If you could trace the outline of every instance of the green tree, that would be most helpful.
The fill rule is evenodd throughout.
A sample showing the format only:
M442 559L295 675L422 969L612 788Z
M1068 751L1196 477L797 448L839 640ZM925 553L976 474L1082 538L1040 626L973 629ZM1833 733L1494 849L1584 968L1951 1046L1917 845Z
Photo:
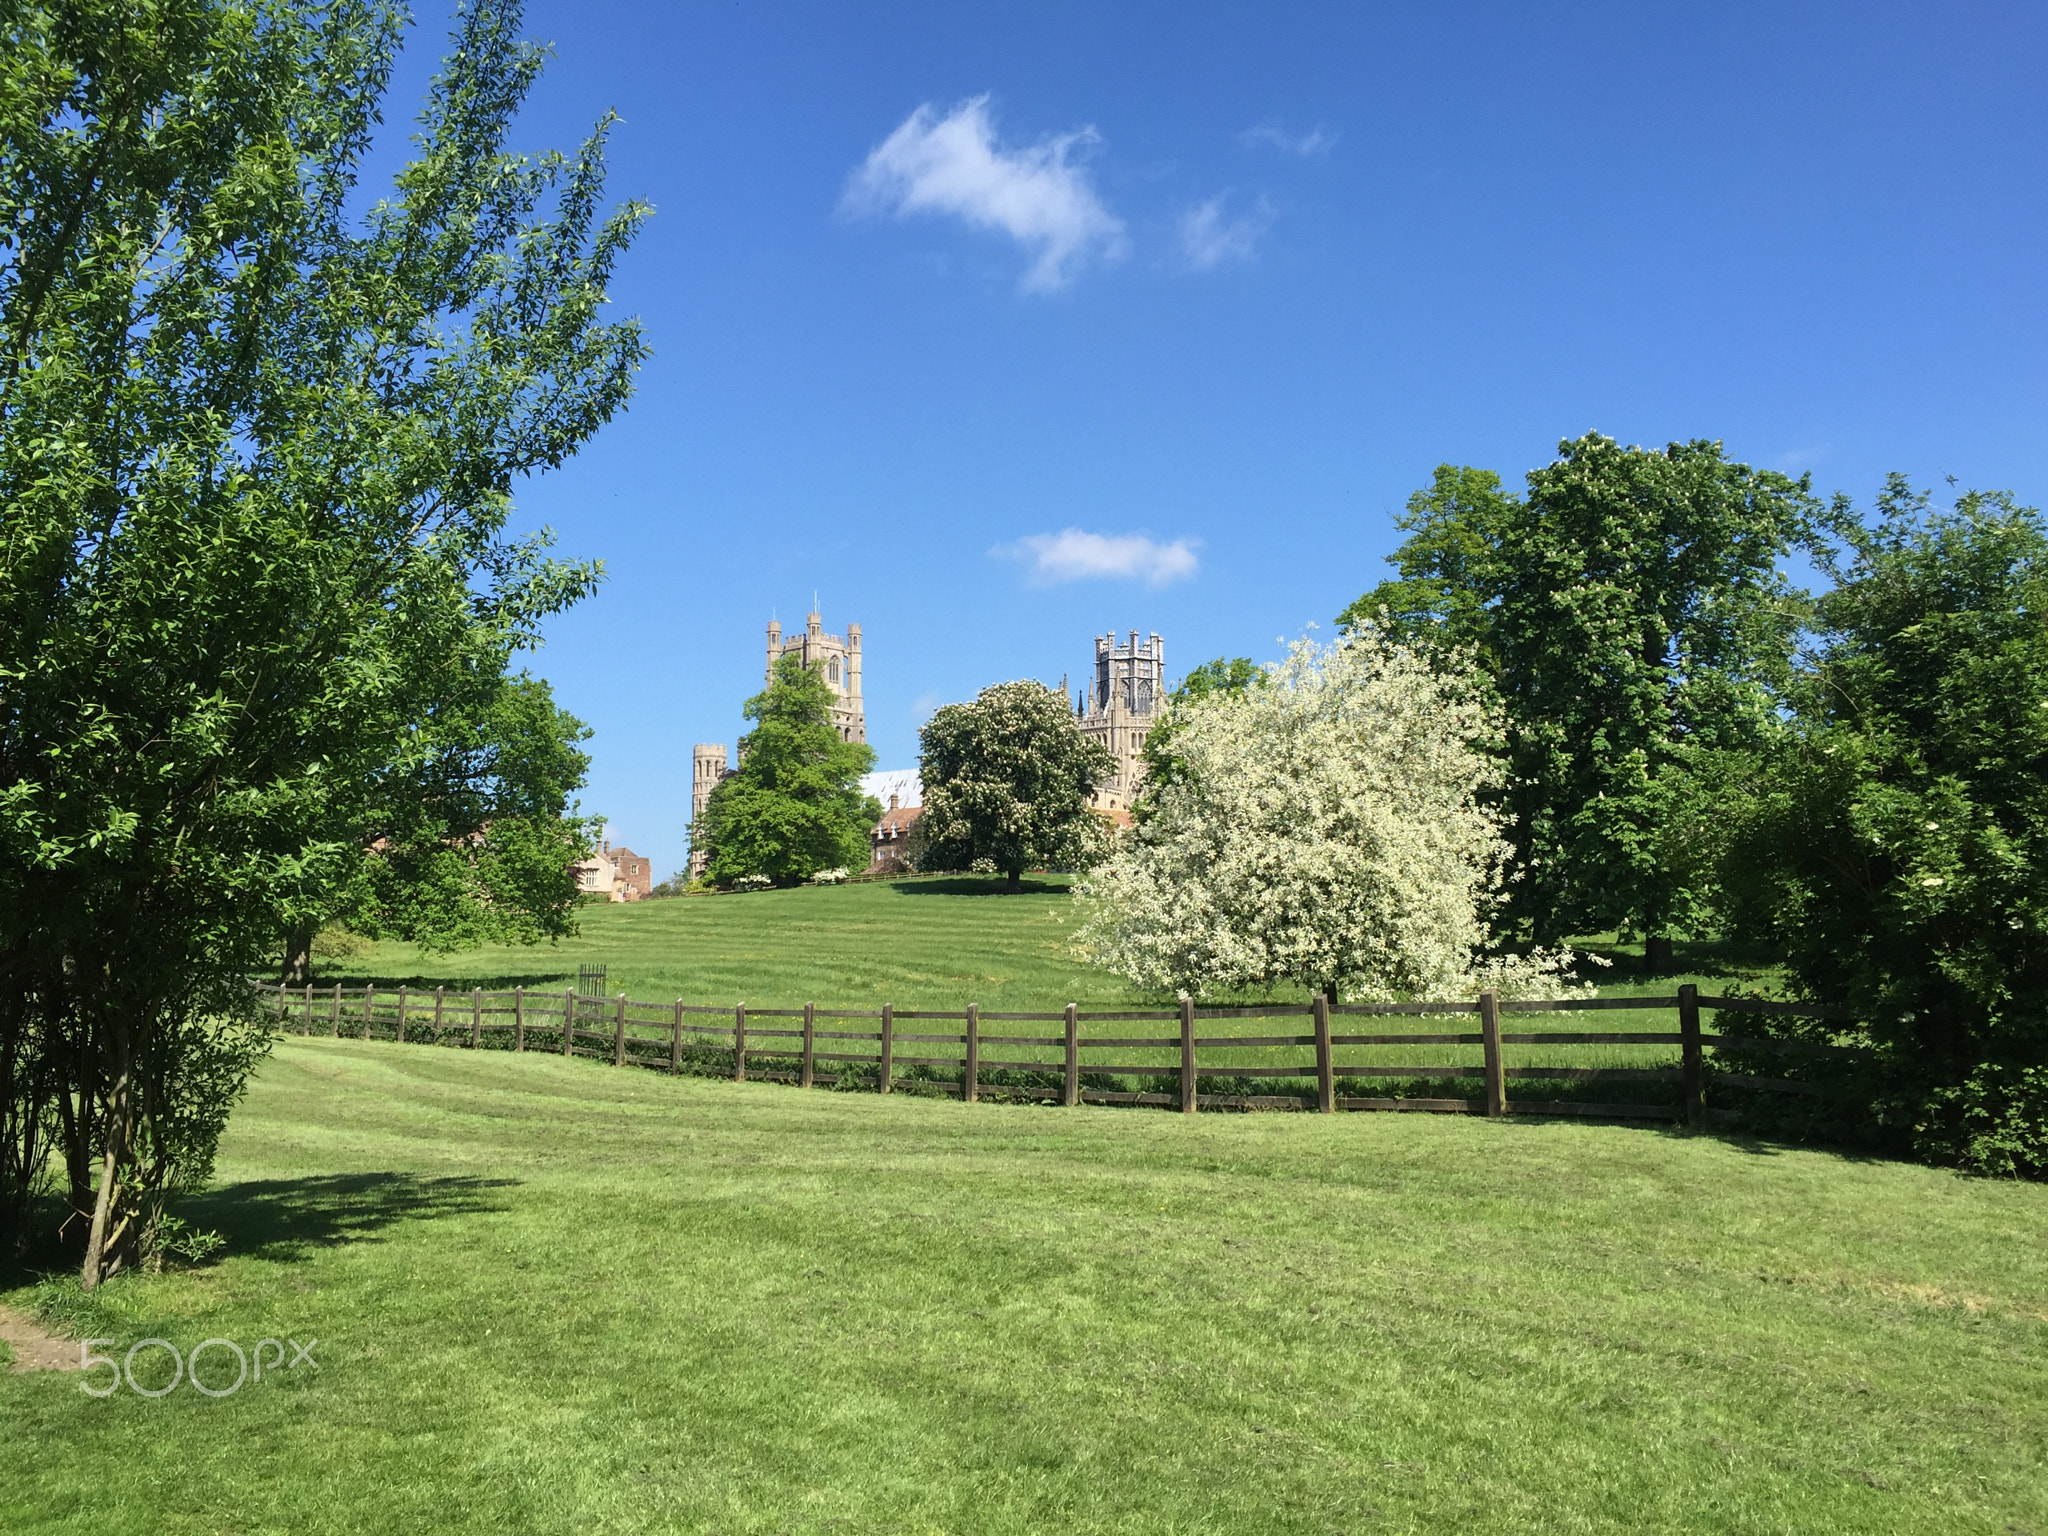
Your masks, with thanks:
M361 866L338 911L351 930L372 938L402 938L432 950L449 951L487 943L528 944L573 933L578 890L572 866L593 851L598 819L579 816L571 798L583 784L591 759L578 745L592 734L584 723L555 704L548 683L523 673L498 678L477 710L431 722L435 746L408 771L380 784L371 819L360 831Z
M720 884L761 876L781 885L794 885L828 868L861 868L867 861L870 831L881 814L880 802L862 792L858 780L873 768L874 752L866 745L843 740L831 717L834 695L817 664L806 667L798 657L790 654L778 659L768 688L746 702L745 715L757 725L741 742L741 762L713 791L692 834L692 846L711 851L707 874Z
M1133 820L1142 823L1153 814L1161 788L1182 778L1186 766L1173 745L1188 706L1215 696L1238 697L1263 680L1265 672L1249 657L1218 657L1201 664L1185 675L1168 696L1166 709L1148 731L1140 750L1144 774L1138 797L1132 805Z
M1804 604L1778 568L1789 551L1809 535L1817 506L1808 483L1727 460L1718 442L1675 443L1660 451L1624 447L1596 434L1560 444L1558 460L1528 474L1526 496L1512 496L1487 472L1446 467L1409 504L1406 542L1393 558L1401 576L1365 594L1341 616L1348 626L1385 621L1401 638L1472 653L1504 707L1507 776L1503 796L1519 858L1514 904L1537 942L1612 928L1643 934L1651 969L1669 969L1671 937L1713 922L1714 880L1697 838L1715 819L1711 754L1756 749L1771 736Z
M76 0L8 8L0 91L0 816L0 1059L13 1134L55 1139L89 1285L148 1254L166 1199L207 1176L220 1128L268 1037L251 1010L246 977L341 901L363 868L363 833L451 744L442 721L480 718L543 618L591 590L599 570L549 559L544 538L507 536L514 480L562 463L626 401L644 350L636 325L600 320L613 270L645 210L601 211L606 120L575 157L511 155L503 142L543 55L517 38L517 5L481 0L465 9L391 196L360 214L356 188L406 19L379 0ZM20 1245L39 1164L17 1148L0 1159L0 1235Z
M913 859L919 868L943 870L985 869L1005 873L1008 891L1020 890L1023 869L1036 865L1081 869L1096 860L1106 846L1107 823L1089 807L1089 798L1115 768L1108 750L1079 731L1064 695L1029 679L984 688L973 702L943 706L921 731L922 813L913 830Z
M1487 676L1498 678L1499 663L1491 645L1500 578L1498 568L1501 552L1514 537L1526 510L1518 496L1503 489L1500 477L1492 471L1446 464L1436 469L1431 487L1413 493L1396 525L1410 535L1389 559L1400 574L1360 596L1336 618L1341 630L1353 631L1370 622L1402 643L1426 653L1460 651Z
M1964 493L1948 511L1930 513L1927 497L1893 475L1867 528L1840 504L1832 523L1842 546L1823 561L1837 585L1819 600L1816 647L1793 688L1797 723L1785 750L1760 760L1736 803L1745 808L1729 853L1727 876L1737 928L1779 946L1805 996L1856 1010L1877 1053L1868 1085L1879 1130L1928 1158L2008 1175L2048 1176L2048 533L2039 514L2003 494Z

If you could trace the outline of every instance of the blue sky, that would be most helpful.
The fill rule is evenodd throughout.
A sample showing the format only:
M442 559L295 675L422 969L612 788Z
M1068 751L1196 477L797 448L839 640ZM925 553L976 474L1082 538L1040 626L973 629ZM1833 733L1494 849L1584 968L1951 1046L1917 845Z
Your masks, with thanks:
M685 858L692 742L735 740L741 700L760 685L766 620L799 625L815 590L830 629L864 625L869 733L884 768L914 764L921 717L996 680L1083 674L1098 631L1162 632L1171 674L1218 653L1264 656L1381 577L1401 504L1446 459L1518 476L1588 429L1647 445L1697 436L1867 501L1887 469L2047 498L2048 9L2039 6L861 5L576 4L532 5L527 29L558 52L521 125L522 147L568 146L613 106L612 190L657 208L613 289L618 310L642 317L655 352L631 409L565 470L520 488L521 521L555 527L563 552L608 562L603 592L554 625L536 666L596 732L586 805L665 873ZM427 9L389 103L395 137L444 43L443 16Z

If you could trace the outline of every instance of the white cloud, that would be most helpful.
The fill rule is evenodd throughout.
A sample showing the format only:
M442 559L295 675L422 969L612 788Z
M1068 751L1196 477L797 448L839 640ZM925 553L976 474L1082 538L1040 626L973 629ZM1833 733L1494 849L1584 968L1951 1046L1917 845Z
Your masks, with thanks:
M956 215L974 227L1005 232L1036 255L1022 283L1026 289L1046 291L1063 287L1091 252L1113 257L1123 249L1123 227L1097 196L1084 168L1070 158L1075 148L1100 142L1093 127L1041 140L1033 146L1008 152L997 145L986 94L962 103L942 118L929 103L916 109L852 174L843 200L847 211L862 214L931 212Z
M1289 134L1275 122L1268 122L1244 131L1238 138L1247 147L1269 147L1304 158L1313 158L1327 153L1338 141L1339 133L1320 124L1304 135Z
M1142 534L1109 536L1068 528L1056 534L1036 534L990 551L995 556L1027 561L1032 584L1045 585L1084 579L1137 579L1154 588L1194 576L1198 567L1196 552L1200 541L1183 538L1165 544Z
M1180 220L1179 231L1184 255L1196 269L1209 269L1228 261L1250 259L1258 242L1272 224L1275 211L1263 196L1251 211L1237 218L1226 217L1227 191L1187 209Z

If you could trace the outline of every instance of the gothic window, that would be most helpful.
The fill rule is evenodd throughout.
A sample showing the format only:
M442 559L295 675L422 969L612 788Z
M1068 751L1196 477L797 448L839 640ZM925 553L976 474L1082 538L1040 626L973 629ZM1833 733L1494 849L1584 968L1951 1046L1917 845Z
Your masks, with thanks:
M840 681L840 664L836 656L828 664L827 672L828 680L837 687Z

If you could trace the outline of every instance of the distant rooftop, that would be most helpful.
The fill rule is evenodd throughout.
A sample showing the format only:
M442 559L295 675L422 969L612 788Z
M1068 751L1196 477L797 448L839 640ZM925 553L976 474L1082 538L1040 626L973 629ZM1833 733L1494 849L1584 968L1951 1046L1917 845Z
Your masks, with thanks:
M881 770L865 776L860 781L863 792L876 798L887 809L892 794L898 797L900 807L920 806L922 802L922 789L918 769Z

